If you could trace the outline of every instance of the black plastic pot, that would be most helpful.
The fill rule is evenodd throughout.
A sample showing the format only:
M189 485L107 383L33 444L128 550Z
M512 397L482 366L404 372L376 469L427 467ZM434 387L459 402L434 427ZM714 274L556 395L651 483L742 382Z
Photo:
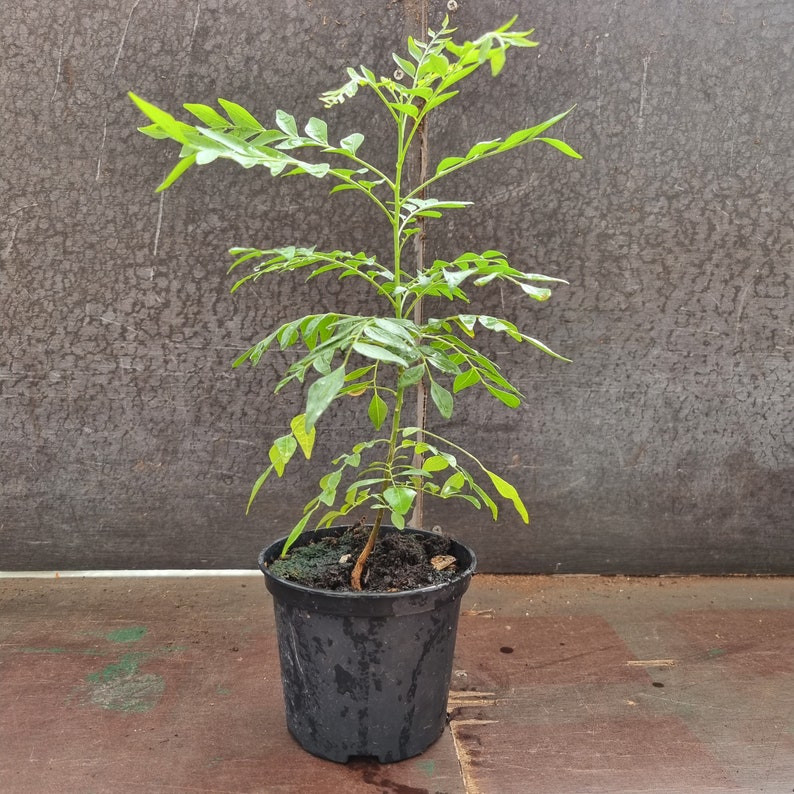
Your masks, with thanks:
M284 543L283 538L261 552L259 563L268 589L273 596L288 728L296 740L311 754L342 763L355 756L374 756L382 763L398 761L421 753L442 734L446 720L446 708L461 598L468 587L477 561L471 549L455 541L451 553L457 556L459 571L451 581L418 589L393 593L339 592L313 589L275 577L266 566L279 555ZM298 543L327 534L342 533L342 527L305 535ZM429 535L420 530L402 531ZM383 532L399 531L384 527Z

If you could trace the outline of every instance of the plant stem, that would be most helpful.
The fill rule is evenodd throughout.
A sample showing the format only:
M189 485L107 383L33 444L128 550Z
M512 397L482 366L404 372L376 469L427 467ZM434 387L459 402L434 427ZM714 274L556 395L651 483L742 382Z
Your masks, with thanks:
M421 184L426 182L429 156L427 116L423 116L417 126L419 139L418 154L418 172L417 181ZM427 388L423 377L417 385L417 396L415 422L419 430L417 443L423 440L427 414ZM419 216L418 221L420 232L416 235L414 244L416 260L415 274L418 274L424 270L426 249L425 216ZM422 529L424 525L424 488L418 488L413 510L410 519L410 525L415 528ZM417 326L424 324L423 301L420 295L412 305L413 319ZM415 468L422 468L421 455L415 454L413 464ZM419 194L419 198L424 199L426 195L423 189Z
M366 544L358 558L351 574L351 589L358 591L362 590L361 579L365 565L374 547L378 537L385 511L385 507L381 506L378 510L373 526ZM401 425L401 414L403 405L405 386L398 386L395 398L395 405L394 409L386 463L386 469L390 474L397 449L397 442ZM383 480L382 493L388 487L389 481Z
M395 288L402 286L401 258L402 246L400 217L403 203L402 188L402 178L413 135L418 132L420 140L418 180L421 185L427 178L427 150L426 125L423 118L415 124L406 140L406 116L399 116L392 111L392 115L398 126L398 143L394 182L386 181L392 187L394 199L392 220L393 238L393 284ZM357 560L351 575L351 588L361 591L361 579L365 565L376 543L386 508L379 507L368 540ZM398 385L396 393L386 465L389 472L394 462L401 422L404 394L404 387ZM419 218L420 231L415 249L417 261L414 270L418 273L424 268L424 217ZM426 394L423 382L418 389L417 415L416 419L421 432L425 424ZM418 488L416 496L418 501L411 519L418 517L420 524L423 520L422 489ZM420 298L412 307L415 321L419 324L422 320L422 306ZM400 318L406 315L403 302L393 301L396 316ZM427 29L426 10L423 10L422 31ZM382 494L387 489L388 481L383 481Z

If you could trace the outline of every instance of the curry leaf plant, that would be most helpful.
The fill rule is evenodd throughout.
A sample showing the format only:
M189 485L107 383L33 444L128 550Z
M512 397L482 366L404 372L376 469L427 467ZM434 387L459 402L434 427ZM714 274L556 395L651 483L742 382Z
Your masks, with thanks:
M423 419L406 420L406 395L421 385L444 420L453 416L456 395L467 389L480 389L508 407L517 408L525 399L517 387L477 345L482 331L499 334L561 360L568 361L506 319L461 311L423 320L417 309L425 298L441 298L458 305L468 304L471 290L499 282L520 290L529 300L546 301L551 295L549 284L566 282L513 265L500 250L468 251L420 267L410 241L427 223L472 204L435 191L445 177L479 162L532 143L543 143L574 159L581 156L565 142L545 135L569 110L533 126L474 144L467 152L442 158L412 185L408 178L409 157L430 114L458 95L457 84L483 66L498 76L509 49L535 47L530 31L513 31L514 20L474 40L456 44L448 19L424 41L408 38L406 56L392 55L398 70L390 77L380 77L366 67L348 68L345 84L320 96L326 110L352 99L363 89L371 93L392 120L396 155L393 166L383 171L367 159L364 135L357 131L332 141L325 120L311 117L301 130L295 118L283 110L276 111L274 128L262 124L252 113L234 102L218 99L220 111L201 103L183 106L199 123L186 123L131 93L130 97L151 122L139 130L154 139L171 139L181 145L178 162L157 190L168 188L191 167L229 158L245 168L264 166L274 176L306 175L335 182L330 192L355 191L376 206L391 232L391 259L384 262L365 252L327 251L292 244L268 249L233 247L234 291L251 282L285 273L304 272L309 280L326 273L361 279L379 296L383 312L367 316L330 312L303 316L279 326L234 362L256 364L269 349L300 351L274 389L277 393L294 382L307 385L305 404L269 449L269 464L254 485L248 507L271 474L281 477L298 450L308 459L313 453L317 423L331 404L350 395L361 396L374 432L335 458L284 545L283 555L307 527L325 527L354 510L371 509L375 515L369 540L353 570L351 587L361 590L361 574L385 516L401 530L419 494L465 501L498 517L497 497L511 503L523 521L528 522L528 512L515 487L485 466L477 456L423 426Z

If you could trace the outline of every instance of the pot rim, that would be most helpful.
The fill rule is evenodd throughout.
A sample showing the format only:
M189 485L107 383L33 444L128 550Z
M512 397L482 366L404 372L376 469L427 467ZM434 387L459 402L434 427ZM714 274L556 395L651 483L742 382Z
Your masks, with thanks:
M258 558L258 567L265 577L269 590L270 584L309 596L320 596L324 598L342 600L351 598L387 602L414 596L423 596L437 592L463 582L468 586L468 581L474 573L477 561L474 551L468 546L453 538L453 552L458 556L462 550L470 559L464 569L456 572L450 579L434 584L412 589L392 592L376 591L331 590L312 587L276 576L264 563L268 559L273 560L286 540L286 536L276 540L261 551ZM301 536L324 537L348 529L350 525L341 525L323 529L308 531ZM406 526L403 530L389 525L384 525L380 528L387 532L405 532L434 537L437 533Z

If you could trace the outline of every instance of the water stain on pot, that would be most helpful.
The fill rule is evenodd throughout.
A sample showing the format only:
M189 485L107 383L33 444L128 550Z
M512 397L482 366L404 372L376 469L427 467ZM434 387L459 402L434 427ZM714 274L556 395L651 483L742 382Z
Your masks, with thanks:
M341 665L337 664L334 669L335 675L335 682L337 686L337 690L339 694L355 694L356 677L344 669Z

